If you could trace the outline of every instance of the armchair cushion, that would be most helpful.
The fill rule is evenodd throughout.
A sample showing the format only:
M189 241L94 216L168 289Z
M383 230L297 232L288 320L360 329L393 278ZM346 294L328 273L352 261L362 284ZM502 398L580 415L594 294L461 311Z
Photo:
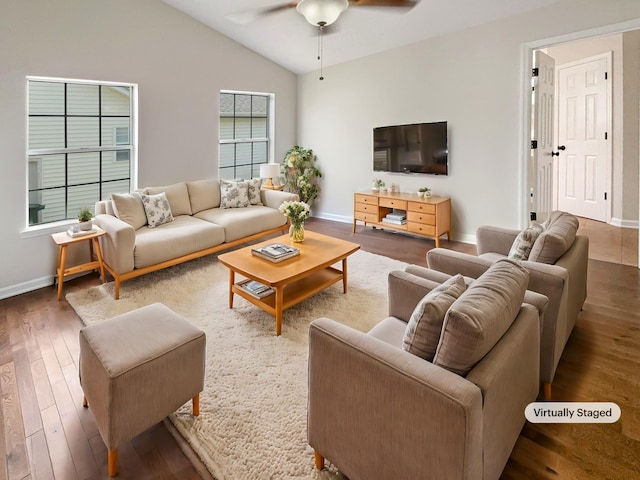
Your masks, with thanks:
M405 331L402 348L406 351L429 361L433 360L440 336L445 315L447 311L458 297L467 289L463 276L459 274L452 277L423 297L414 309Z
M503 259L494 264L467 289L453 304L446 314L439 343L433 361L437 365L464 376L489 352L509 328L520 309L529 280L529 273L518 261Z
M574 215L564 212L555 211L544 224L545 229L537 239L530 253L528 260L535 262L550 264L555 264L558 259L571 248L574 242L579 224L578 220Z

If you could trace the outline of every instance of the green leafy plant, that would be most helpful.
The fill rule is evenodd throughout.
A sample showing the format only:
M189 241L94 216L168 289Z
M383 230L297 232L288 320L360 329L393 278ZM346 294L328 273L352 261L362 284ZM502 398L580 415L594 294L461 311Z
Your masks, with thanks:
M90 209L85 207L80 210L77 215L77 218L79 222L85 222L89 221L93 218L93 214Z
M313 202L318 196L320 192L320 187L317 180L322 177L322 173L315 165L316 156L311 149L305 149L297 145L286 153L282 167L285 186L289 192L298 194L301 201L311 206Z
M384 181L380 179L374 179L373 183L373 187L376 188L384 188L386 185Z
M418 189L418 192L422 192L425 193L430 192L430 189L426 187L422 187Z

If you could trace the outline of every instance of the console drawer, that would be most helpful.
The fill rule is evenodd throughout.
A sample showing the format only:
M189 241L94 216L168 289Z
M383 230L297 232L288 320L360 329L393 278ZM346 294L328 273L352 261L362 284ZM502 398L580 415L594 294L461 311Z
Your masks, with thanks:
M408 211L423 212L432 214L436 214L436 205L428 203L421 202L417 202L409 201L408 204Z
M432 214L413 211L407 211L407 221L412 222L430 225L436 225L436 215Z
M428 225L409 221L407 224L408 231L425 235L435 236L435 225Z
M369 213L357 211L355 212L354 213L354 219L369 223L378 223L378 218L377 213Z
M355 206L355 211L368 213L377 214L378 209L377 205L375 205L364 203L356 203Z
M355 202L358 203L365 203L375 205L379 204L378 203L378 198L377 196L361 194L355 194Z
M392 208L406 210L407 208L407 201L398 199L388 198L379 198L379 204L380 206Z

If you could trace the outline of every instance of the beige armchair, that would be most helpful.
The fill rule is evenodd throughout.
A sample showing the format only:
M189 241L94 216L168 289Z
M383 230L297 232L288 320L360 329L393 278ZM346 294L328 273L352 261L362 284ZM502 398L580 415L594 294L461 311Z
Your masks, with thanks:
M508 298L509 306L493 301L494 290L485 287L505 279L504 271L491 271L473 283L449 308L435 356L432 362L401 349L407 326L417 304L447 277L437 271L432 278L423 278L404 271L392 272L389 276L389 316L365 334L326 318L315 320L310 326L309 353L308 441L315 451L317 468L323 468L325 457L351 480L422 479L497 479L502 472L525 421L524 412L526 405L536 399L539 389L539 348L540 318L547 304L545 296L527 292L527 296L538 308L523 302L527 277L515 288L498 286L500 299ZM480 303L487 306L475 311L473 324L486 326L482 339L497 336L487 342L488 351L464 374L453 373L440 353L461 341L446 336L456 331L453 312L474 311L469 302L477 305L478 294L486 296ZM504 334L493 329L494 322L507 329Z
M530 274L528 289L544 295L550 300L545 316L541 341L540 372L545 400L551 400L551 386L559 360L586 298L589 241L587 236L577 235L578 221L575 216L562 212L553 212L544 231L535 241L529 259L521 262ZM439 248L433 249L427 252L427 263L429 268L452 275L459 273L472 278L477 278L498 260L507 257L520 231L498 227L482 226L477 229L477 256Z

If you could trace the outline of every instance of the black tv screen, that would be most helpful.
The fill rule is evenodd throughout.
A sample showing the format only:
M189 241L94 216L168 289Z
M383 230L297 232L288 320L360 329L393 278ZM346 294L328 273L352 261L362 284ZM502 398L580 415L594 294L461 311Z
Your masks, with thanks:
M374 171L448 175L448 160L447 121L439 122L377 127L373 131L373 141L374 147L373 157Z

